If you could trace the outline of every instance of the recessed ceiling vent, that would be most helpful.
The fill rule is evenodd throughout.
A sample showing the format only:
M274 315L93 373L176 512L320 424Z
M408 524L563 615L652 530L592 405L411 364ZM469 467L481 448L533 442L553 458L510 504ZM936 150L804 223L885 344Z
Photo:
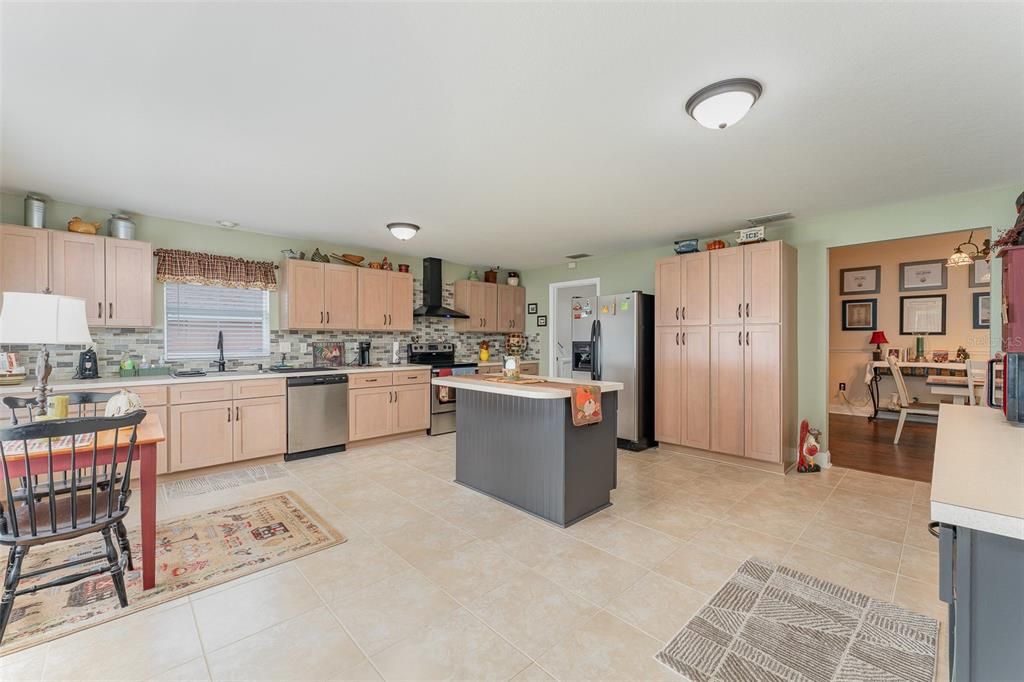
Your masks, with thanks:
M583 253L576 253L578 254L573 254L565 256L566 259L571 260L577 260L589 257L591 256L591 254Z
M793 219L794 217L791 212L779 212L781 213L770 214L753 218L747 219L747 222L752 226L756 226Z

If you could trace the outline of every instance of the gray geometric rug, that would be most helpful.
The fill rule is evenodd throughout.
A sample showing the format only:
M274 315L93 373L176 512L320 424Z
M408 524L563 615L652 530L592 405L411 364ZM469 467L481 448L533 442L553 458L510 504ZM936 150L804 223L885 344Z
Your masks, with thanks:
M728 581L655 658L662 663L693 682L749 680L788 680L814 682L878 680L901 680L931 682L935 670L939 623L934 619L771 562L753 558L746 561Z

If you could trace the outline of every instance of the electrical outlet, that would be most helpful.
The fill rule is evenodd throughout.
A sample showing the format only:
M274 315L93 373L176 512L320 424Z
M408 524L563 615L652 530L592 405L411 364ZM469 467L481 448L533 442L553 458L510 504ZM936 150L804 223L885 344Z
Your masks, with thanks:
M846 383L844 382L840 382L839 385L839 391L841 392L845 392L846 390Z

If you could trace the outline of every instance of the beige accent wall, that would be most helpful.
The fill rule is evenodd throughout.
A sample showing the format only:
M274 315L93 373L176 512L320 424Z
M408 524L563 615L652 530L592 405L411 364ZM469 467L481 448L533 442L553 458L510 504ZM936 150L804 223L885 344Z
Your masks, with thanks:
M871 359L870 331L842 331L842 301L873 298L878 300L878 329L884 331L891 345L903 348L914 346L916 336L899 334L900 295L946 294L946 334L942 336L927 336L925 340L926 356L933 350L949 350L951 359L960 345L967 349L973 359L988 359L990 351L990 334L988 329L973 329L972 306L973 294L988 289L968 287L969 267L947 268L947 289L901 293L899 286L899 263L948 258L954 247L968 238L970 230L832 248L829 252L829 306L830 314L829 393L832 412L863 413L869 396L864 381L866 365ZM877 294L860 294L840 296L840 270L847 268L867 267L881 265L881 291ZM936 402L922 379L910 378L907 383L912 397L916 395L924 402ZM887 402L890 393L895 390L891 379L883 378L880 388L883 402ZM847 383L847 397L855 406L843 401L838 389L840 381ZM975 232L974 242L979 245L989 231Z

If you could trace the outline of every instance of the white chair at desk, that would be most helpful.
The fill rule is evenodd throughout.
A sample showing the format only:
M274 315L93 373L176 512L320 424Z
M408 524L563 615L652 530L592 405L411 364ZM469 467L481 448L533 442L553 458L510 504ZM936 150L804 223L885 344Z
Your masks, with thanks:
M976 405L981 404L978 399L978 389L981 389L982 403L987 389L985 384L987 380L984 363L979 367L978 362L967 359L965 363L966 377L952 376L927 376L926 383L934 395L943 396L952 396L955 404L963 404Z
M913 407L910 401L906 385L898 363L893 356L886 358L896 385L899 402L900 412L897 428L894 440L894 444L898 444L906 419L909 414L930 416L938 417L938 409L918 407Z

